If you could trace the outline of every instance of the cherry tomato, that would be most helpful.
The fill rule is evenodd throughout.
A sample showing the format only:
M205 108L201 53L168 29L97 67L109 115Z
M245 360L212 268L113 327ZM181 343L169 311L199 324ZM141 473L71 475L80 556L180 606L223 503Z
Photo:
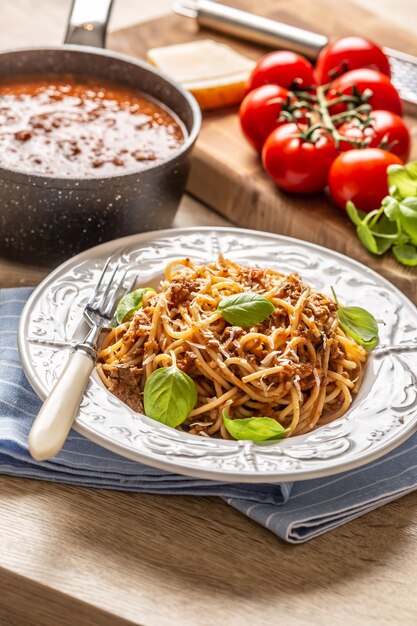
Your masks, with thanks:
M372 127L368 127L365 129L360 128L359 126L349 122L341 125L338 129L339 134L348 139L363 141L366 139L368 139L367 148L373 140L375 136L375 132ZM346 141L340 141L338 148L342 152L354 149L359 149L359 145Z
M290 51L276 51L268 54L261 58L257 63L249 79L247 90L250 91L264 84L276 84L286 88L294 87L294 84L301 88L307 88L313 86L315 82L313 67L309 61L302 56Z
M375 70L365 68L353 70L346 73L339 77L333 82L332 87L329 91L329 99L333 99L338 94L352 95L353 90L355 86L361 95L366 89L370 89L373 93L368 102L373 109L380 109L390 111L398 115L402 116L402 104L398 92L392 84L387 76ZM339 104L332 107L331 113L333 114L346 110L346 105Z
M315 143L303 140L299 127L293 123L289 123L275 129L269 136L265 143L262 153L263 166L268 174L280 188L288 192L299 193L311 193L319 191L325 188L327 184L328 174L330 168L337 155L333 139L327 135L321 135ZM301 131L305 131L307 127L300 124Z
M384 150L373 148L364 148L366 149L352 150L341 153L332 164L329 173L329 183L330 191L335 201L341 208L345 209L347 201L351 200L358 209L367 212L380 208L382 199L388 194L387 167L392 164L403 165L399 157Z
M350 123L346 123L339 127L338 132L342 135L352 139L368 140L367 147L374 148L382 147L392 153L397 155L403 162L407 162L409 157L411 140L408 128L402 118L390 111L376 110L370 114L373 121L372 125L363 130L356 126ZM339 145L339 150L344 151L353 149L356 145L346 142L341 141Z
M362 37L354 36L350 36L342 38L330 43L322 49L318 57L315 72L316 79L318 84L326 84L338 76L348 71L360 68L367 68L378 70L390 78L391 74L389 61L383 50L371 41Z
M410 133L406 124L403 119L394 113L384 110L373 110L370 115L374 120L372 125L375 136L371 142L369 147L380 147L382 143L392 153L398 156L404 163L408 161L410 153L411 143Z
M282 110L282 105L287 100L289 92L288 90L277 85L269 84L256 88L247 95L242 102L239 111L239 115L241 127L244 134L249 143L260 153L267 137L275 128L286 122L284 121L279 121L280 114Z

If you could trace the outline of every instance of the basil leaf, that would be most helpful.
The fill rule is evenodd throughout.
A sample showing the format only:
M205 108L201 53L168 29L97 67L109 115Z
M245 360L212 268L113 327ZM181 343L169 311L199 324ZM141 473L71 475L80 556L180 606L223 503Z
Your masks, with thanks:
M266 417L254 417L232 420L227 414L225 408L222 413L223 421L228 432L237 440L241 440L264 441L282 439L288 431L274 419Z
M235 326L239 326L243 328L252 326L265 320L275 309L274 305L264 296L260 294L248 292L243 292L226 297L219 303L218 310L226 321Z
M393 237L390 236L396 234L396 227L383 215L371 230L367 223L361 223L357 228L357 233L365 248L374 254L381 255L385 253L393 245L394 241ZM381 237L377 236L381 233ZM385 235L391 235L388 237Z
M131 317L135 311L143 306L143 295L149 291L155 291L151 288L141 288L126 294L119 302L112 321L112 325L114 326L122 323Z
M372 233L377 236L380 235L389 235L392 239L392 236L397 236L398 232L396 223L392 222L384 213L378 220L374 226L372 226Z
M387 168L389 193L382 201L381 209L372 212L363 217L351 202L347 203L346 210L352 222L356 225L357 235L367 250L374 254L381 255L393 247L393 253L397 261L406 265L415 266L415 251L417 247L417 160L404 166L398 165L392 165Z
M408 174L412 179L416 179L417 181L417 161L413 161L408 163L405 165L405 168Z
M393 253L395 257L398 262L408 266L417 266L417 247L413 245L409 244L404 244L402 245L397 245L393 247Z
M400 211L401 213L401 208L405 206L406 207L411 210L417 215L417 197L408 197L401 201L399 205Z
M374 236L372 234L370 229L367 224L361 223L357 226L357 234L359 238L367 250L375 254L379 254L378 250L378 246Z
M391 247L393 244L393 240L391 239L375 237L376 247L377 245L377 250L378 250L376 254L381 255L388 251Z
M384 208L384 212L387 218L391 221L395 221L399 218L400 214L400 210L399 203L396 199L390 196L386 196L382 201L382 205Z
M403 228L406 232L409 235L415 240L417 240L417 198L409 197L401 202L399 206L400 210L400 221Z
M389 250L394 243L398 243L398 230L396 222L391 222L384 213L378 220L375 225L372 226L372 235L374 236L376 244L378 250L378 254L382 254Z
M397 200L397 201L401 201L402 197L397 188L395 185L393 185L389 187L389 192L390 196Z
M151 374L146 382L143 395L145 414L149 417L169 426L175 427L182 423L188 416L196 404L198 395L196 386L193 380L186 374L174 365L157 369Z
M375 347L379 342L378 328L377 323L373 315L363 308L354 306L349 306L345 307L339 307L337 313L340 324L347 334L353 338L356 342L364 347L368 351Z
M354 224L358 226L362 223L363 220L366 215L367 214L357 209L353 202L349 201L346 204L346 211L349 217Z
M412 162L404 166L396 165L391 165L387 167L388 179L388 185L390 189L390 193L399 199L403 199L412 196L417 196L417 162ZM395 185L395 192L391 193L391 187Z

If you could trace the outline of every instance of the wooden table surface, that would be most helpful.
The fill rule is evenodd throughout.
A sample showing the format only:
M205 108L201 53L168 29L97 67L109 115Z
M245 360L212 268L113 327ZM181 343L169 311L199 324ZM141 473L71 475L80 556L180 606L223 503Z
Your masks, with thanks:
M284 544L267 531L214 498L170 497L132 494L80 488L0 476L0 626L72 625L211 626L329 624L388 624L415 625L417 612L415 581L417 577L417 492L386 506L309 543L295 547ZM70 0L37 0L35 13L31 0L2 0L0 7L0 47L60 42ZM410 31L417 22L417 8L415 0L354 0L375 13L380 13ZM131 0L118 0L112 26L121 27L162 13L169 8L169 0L154 0L151 7ZM0 260L0 286L37 284L46 271ZM174 225L221 224L226 222L189 198L184 198Z

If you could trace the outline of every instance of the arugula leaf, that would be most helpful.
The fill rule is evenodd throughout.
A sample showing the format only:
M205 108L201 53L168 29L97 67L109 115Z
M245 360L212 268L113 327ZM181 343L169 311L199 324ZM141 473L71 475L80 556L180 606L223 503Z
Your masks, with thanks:
M408 266L417 266L417 247L413 245L409 244L404 244L400 245L393 246L393 253L398 262Z
M111 325L114 326L118 325L128 320L132 316L135 311L143 306L143 295L149 291L155 291L151 288L141 288L126 294L119 302L114 315Z
M197 388L193 380L186 374L174 365L157 369L151 374L146 382L143 395L145 414L155 420L174 428L183 422L188 416L196 404L198 395Z
M265 320L275 309L271 301L264 296L260 294L249 292L243 292L226 297L219 302L218 310L226 321L235 326L239 326L243 328L249 327L257 324Z
M237 440L268 441L280 439L284 437L288 431L274 419L266 417L254 417L232 420L228 415L225 408L222 413L223 421L228 432Z
M373 315L362 307L350 306L343 307L339 306L337 313L340 324L347 334L353 338L356 342L364 347L368 351L372 350L379 342L378 328L377 323Z
M417 196L417 162L411 162L404 166L398 165L391 165L387 167L388 179L388 184L390 191L390 195L394 195L398 199L402 199L413 196ZM391 190L391 187L395 187L395 190Z

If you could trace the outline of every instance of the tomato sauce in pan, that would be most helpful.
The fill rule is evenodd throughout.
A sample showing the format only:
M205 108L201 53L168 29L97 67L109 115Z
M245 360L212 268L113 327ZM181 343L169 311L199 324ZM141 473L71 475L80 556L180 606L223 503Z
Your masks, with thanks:
M58 177L99 177L103 175L122 174L124 170L141 170L153 163L166 159L184 143L186 131L174 114L157 102L127 87L100 81L87 81L65 76L15 81L0 84L0 166L30 173Z

